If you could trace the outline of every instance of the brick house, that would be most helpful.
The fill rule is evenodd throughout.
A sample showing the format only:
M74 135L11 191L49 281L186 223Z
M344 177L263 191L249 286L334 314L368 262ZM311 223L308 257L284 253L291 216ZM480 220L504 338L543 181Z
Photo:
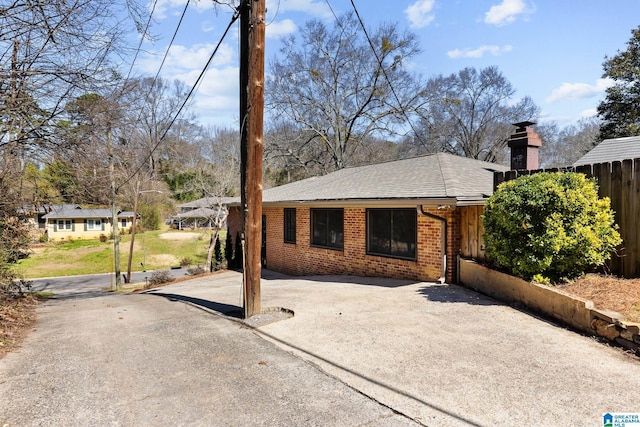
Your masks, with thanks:
M493 171L507 171L508 167L443 153L365 166L344 169L322 176L310 178L263 191L263 267L292 275L315 275L340 274L397 278L414 280L455 282L457 274L456 261L461 249L461 231L463 218L469 218L468 208L478 213L493 190ZM228 228L234 237L241 228L241 216L238 202L229 204Z

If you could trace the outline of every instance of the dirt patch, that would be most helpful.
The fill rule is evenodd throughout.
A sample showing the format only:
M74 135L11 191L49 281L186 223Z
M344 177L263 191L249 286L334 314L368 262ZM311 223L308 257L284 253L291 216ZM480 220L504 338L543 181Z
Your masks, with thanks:
M156 255L152 255L147 257L147 264L164 265L179 265L180 262L176 256L168 254L160 254Z
M571 283L557 286L557 288L579 297L592 301L596 308L615 311L625 316L626 320L634 322L640 322L640 279L623 279L612 276L589 274Z
M28 295L21 297L10 295L0 292L0 358L20 344L28 332L32 327L36 320L35 309L39 302L38 298L32 295Z
M169 233L163 233L158 236L161 238L167 240L196 240L202 236L202 233L188 232L171 232Z

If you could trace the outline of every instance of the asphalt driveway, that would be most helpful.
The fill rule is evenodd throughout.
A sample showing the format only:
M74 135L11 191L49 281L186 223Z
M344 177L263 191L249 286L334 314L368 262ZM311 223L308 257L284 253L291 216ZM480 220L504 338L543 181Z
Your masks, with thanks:
M11 425L327 425L482 425L601 425L603 412L640 412L640 362L598 342L456 286L343 276L294 278L266 272L262 284L262 307L283 307L295 311L293 318L253 328L216 313L233 313L241 304L241 275L232 271L164 287L145 294L51 301L41 308L39 324L21 349L0 360L0 420Z

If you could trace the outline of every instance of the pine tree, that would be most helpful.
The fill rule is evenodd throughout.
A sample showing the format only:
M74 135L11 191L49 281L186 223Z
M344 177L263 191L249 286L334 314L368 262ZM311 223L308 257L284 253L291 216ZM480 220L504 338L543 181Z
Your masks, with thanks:
M603 65L604 72L603 77L612 79L616 83L606 90L606 97L598 106L598 115L603 121L600 131L600 140L640 135L640 110L637 105L640 101L640 27L632 31L632 37L627 43L627 50L619 52L611 58L607 57Z

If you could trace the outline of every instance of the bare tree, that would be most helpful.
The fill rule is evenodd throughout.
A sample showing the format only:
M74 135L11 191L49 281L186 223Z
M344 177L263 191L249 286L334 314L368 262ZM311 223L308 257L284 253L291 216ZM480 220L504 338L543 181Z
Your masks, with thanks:
M581 119L575 124L567 126L561 129L554 123L544 123L536 126L536 130L542 138L542 145L540 151L540 162L542 167L559 167L570 166L581 157L597 145L599 141L599 136L601 121L597 116L590 117Z
M497 67L488 67L478 71L474 68L466 68L447 77L440 75L429 80L424 90L425 102L421 111L421 119L417 127L417 132L403 144L404 155L411 155L440 152L447 152L458 155L493 162L502 162L506 153L506 142L513 129L513 123L537 118L538 108L528 96L514 103L515 90Z
M115 54L124 52L122 11L110 0L70 0L60 1L25 0L11 2L0 7L0 91L0 145L15 145L25 149L63 143L55 140L51 131L56 118L63 112L67 101L92 90L117 76L108 64ZM131 12L139 11L131 1Z
M404 112L411 111L420 94L412 76L405 68L405 62L419 52L418 42L414 33L400 33L395 25L383 25L370 32L374 52L353 15L347 14L337 19L332 28L319 21L309 21L301 32L300 42L293 36L283 40L283 46L278 57L271 62L265 92L267 108L276 127L297 130L297 135L289 141L272 138L265 150L271 156L285 157L288 164L295 164L304 169L313 164L324 173L352 165L354 156L368 141L368 137L387 135L397 130L406 119Z

